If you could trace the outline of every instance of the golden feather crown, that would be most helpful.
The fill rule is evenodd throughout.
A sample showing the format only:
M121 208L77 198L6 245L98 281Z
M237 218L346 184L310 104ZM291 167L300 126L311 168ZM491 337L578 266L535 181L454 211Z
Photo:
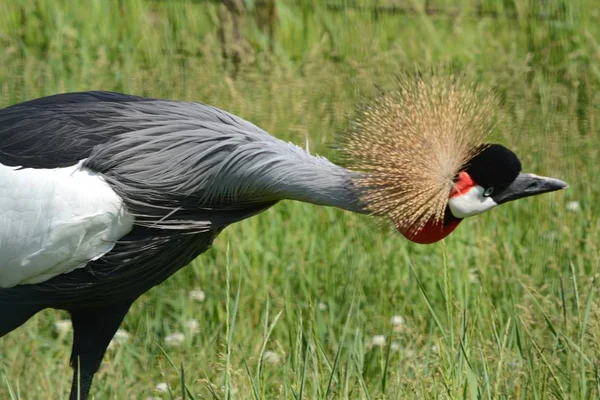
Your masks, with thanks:
M385 92L358 110L349 127L339 138L339 149L347 168L357 173L354 183L360 192L361 199L372 214L390 218L397 227L415 234L429 221L439 222L443 220L449 196L457 174L467 166L470 160L485 148L485 140L495 126L495 110L497 102L491 91L483 94L477 85L459 77L444 77L433 74L426 76L418 74L399 76L395 90Z

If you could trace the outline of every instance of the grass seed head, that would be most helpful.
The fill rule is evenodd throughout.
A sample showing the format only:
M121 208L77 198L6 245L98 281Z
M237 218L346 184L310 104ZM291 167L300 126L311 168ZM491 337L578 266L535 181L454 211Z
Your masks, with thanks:
M494 113L497 103L491 92L481 93L477 85L455 76L440 76L433 73L429 75L403 75L398 78L395 90L383 93L372 101L359 109L348 130L342 134L339 141L342 159L350 170L358 172L354 183L361 193L361 198L372 214L390 218L396 226L409 232L416 233L429 221L442 222L450 193L457 175L475 155L485 148L485 140L494 128L495 120Z

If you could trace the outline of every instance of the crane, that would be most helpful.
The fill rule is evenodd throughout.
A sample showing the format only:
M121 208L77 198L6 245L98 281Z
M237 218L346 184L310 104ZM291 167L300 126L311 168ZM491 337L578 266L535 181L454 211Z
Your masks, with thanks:
M74 370L70 399L87 399L94 374L99 368L108 345L133 302L207 250L220 232L229 225L261 213L282 200L294 200L389 218L403 235L417 243L433 243L450 234L464 218L481 213L506 202L568 187L563 181L521 172L521 163L515 154L502 145L486 143L488 103L474 101L470 90L416 82L367 106L340 141L340 150L348 165L343 167L276 138L251 123L218 108L199 103L153 99L110 92L62 93L25 102L0 109L0 337L8 334L44 308L68 310L74 331L70 363Z

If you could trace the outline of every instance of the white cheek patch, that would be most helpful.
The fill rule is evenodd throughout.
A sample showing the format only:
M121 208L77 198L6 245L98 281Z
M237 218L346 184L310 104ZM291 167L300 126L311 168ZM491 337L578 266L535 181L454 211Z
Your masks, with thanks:
M467 193L450 198L448 204L453 216L457 218L463 218L480 214L493 208L499 205L490 197L483 196L485 189L480 186L474 186Z

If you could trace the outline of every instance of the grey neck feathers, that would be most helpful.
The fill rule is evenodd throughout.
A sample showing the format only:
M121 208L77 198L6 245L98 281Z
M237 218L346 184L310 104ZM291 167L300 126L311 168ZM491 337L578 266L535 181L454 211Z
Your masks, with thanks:
M290 199L325 206L330 206L359 213L365 212L352 181L352 172L334 164L325 158L311 155L306 151L296 145L284 142L270 136L259 141L242 145L234 152L215 175L215 179L206 194L210 197L216 198L224 194L233 198L248 201L262 201Z

